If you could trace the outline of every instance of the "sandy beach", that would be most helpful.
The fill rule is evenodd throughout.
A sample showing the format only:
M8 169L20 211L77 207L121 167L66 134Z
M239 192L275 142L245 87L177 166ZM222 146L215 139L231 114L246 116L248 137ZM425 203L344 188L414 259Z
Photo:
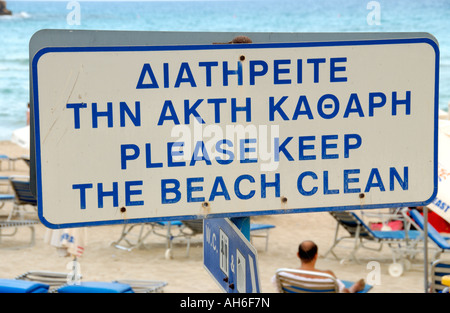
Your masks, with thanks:
M389 275L388 267L392 262L392 251L386 246L379 252L362 249L357 254L360 260L359 264L334 258L331 254L326 257L322 256L332 244L337 223L328 212L290 214L252 217L252 222L272 224L276 226L270 233L268 250L265 252L265 238L254 238L253 243L258 252L259 274L262 292L267 293L277 292L271 281L276 270L281 267L296 268L300 265L296 255L298 244L302 241L308 239L314 240L319 246L318 268L332 270L339 278L347 280L368 279L375 269L367 265L373 260L379 263L379 278L371 291L373 293L424 293L424 275L423 254L417 255L410 269L397 278ZM110 281L122 279L154 280L167 282L164 293L216 293L222 291L203 267L202 235L198 235L193 238L189 256L186 255L186 241L174 239L173 259L165 259L166 239L153 234L147 237L144 247L128 251L116 248L111 244L120 237L123 225L91 227L87 228L87 242L83 255L78 259L83 281ZM48 229L39 223L35 228L36 240L34 247L15 249L15 246L24 244L29 240L30 232L26 227L20 228L15 236L3 238L0 247L0 278L12 278L31 270L43 270L61 272L68 272L71 258L58 255L56 248L45 242L44 238ZM27 155L28 151L8 141L0 141L0 152L11 157ZM2 164L1 175L28 175L28 168L24 161L16 161L13 168L8 169L7 164ZM335 250L339 257L343 259L349 258L349 251L344 246ZM4 218L12 208L11 202L4 205L0 210L0 215ZM38 219L34 207L28 207L26 217L30 219ZM344 235L342 228L339 234Z

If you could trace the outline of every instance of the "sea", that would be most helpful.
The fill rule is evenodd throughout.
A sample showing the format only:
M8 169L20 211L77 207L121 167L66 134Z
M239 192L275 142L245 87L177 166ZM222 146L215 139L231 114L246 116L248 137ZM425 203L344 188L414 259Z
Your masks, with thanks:
M34 33L42 29L128 30L151 31L268 32L428 32L438 40L440 49L440 71L439 108L447 112L450 100L450 0L257 0L151 1L65 1L61 0L45 1L28 1L10 0L5 2L13 14L9 16L0 16L0 140L10 140L13 131L26 125L26 117L29 100L29 62L28 49L29 41Z

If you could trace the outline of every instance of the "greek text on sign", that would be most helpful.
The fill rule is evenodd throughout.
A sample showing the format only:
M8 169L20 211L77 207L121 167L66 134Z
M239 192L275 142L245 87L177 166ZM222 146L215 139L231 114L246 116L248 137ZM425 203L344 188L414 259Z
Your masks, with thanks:
M38 203L40 218L49 228L166 219L251 215L424 204L432 200L436 194L437 144L436 122L439 51L436 43L429 39L398 39L393 40L266 44L118 47L58 47L41 49L34 58L32 67L35 122Z

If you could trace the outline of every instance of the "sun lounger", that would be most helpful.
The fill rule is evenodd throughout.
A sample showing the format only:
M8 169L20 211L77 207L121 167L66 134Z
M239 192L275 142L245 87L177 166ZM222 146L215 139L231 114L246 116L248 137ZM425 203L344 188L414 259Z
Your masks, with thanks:
M408 258L412 258L421 251L417 246L421 241L421 232L416 230L409 230L409 225L406 226L404 230L392 231L377 231L371 230L369 226L355 213L346 211L329 212L336 219L337 223L335 234L334 242L324 256L326 256L330 253L337 258L338 258L334 251L335 247L342 241L346 239L351 239L353 243L351 254L351 259L356 262L360 261L356 258L356 254L360 248L363 248L375 251L381 251L383 244L387 244L391 249L393 256L393 262L389 269L389 273L393 276L400 276L403 272L404 268L408 268L410 265ZM340 226L348 232L347 236L338 237ZM379 247L368 246L368 244L375 244ZM401 264L396 261L400 259Z
M202 220L191 220L189 221L163 221L147 223L129 224L124 224L121 235L118 240L114 241L112 245L117 248L124 250L130 251L136 248L141 248L145 246L145 240L152 234L166 238L166 258L172 258L172 243L175 238L183 238L187 240L186 255L189 256L191 238L194 236L203 232L203 225Z
M437 260L440 256L441 253L450 251L450 242L445 238L428 222L427 228L428 232L428 236L436 246L438 251L435 253L434 260ZM411 217L415 224L415 226L424 231L425 222L423 217L416 209L412 209L410 212Z
M446 283L446 279L445 278L448 277L450 283L450 261L437 260L432 263L431 270L431 277L430 292L435 293L440 293L444 292L445 289L449 287L450 284L445 284ZM443 280L444 277L444 281Z
M58 293L134 293L131 287L127 284L118 283L110 282L80 282L82 283L71 285L66 285L59 288L57 290Z
M12 210L8 218L10 219L17 214L22 215L20 209L27 205L33 206L36 210L37 202L36 198L31 191L29 177L11 177L10 181L15 197L14 205Z
M2 162L7 162L8 164L8 170L15 170L15 162L21 160L22 160L27 164L29 165L30 160L29 156L25 155L24 155L20 157L9 157L8 155L2 154L0 156L0 170L2 170Z
M112 282L82 282L83 275L74 273L73 271L67 273L48 271L29 271L14 278L17 280L43 284L47 286L50 293L95 293L99 292L104 293L108 293L125 292L129 293L131 288L133 293L162 293L164 288L168 283L163 281L127 279L116 280ZM73 263L77 262L76 257ZM77 267L74 263L73 268Z
M0 208L2 208L5 204L7 202L15 200L15 196L11 194L0 194Z
M35 231L34 226L39 223L38 222L37 220L1 220L0 223L0 244L1 244L3 237L11 237L15 235L20 227L27 227L30 229L31 233L30 241L26 246L26 247L30 247L34 245L35 243ZM12 229L12 233L4 233L3 231L7 229ZM20 248L19 246L15 246L12 248Z
M163 221L165 222L140 223L134 224L124 224L119 239L113 242L112 245L120 249L130 251L136 248L140 248L144 247L145 241L149 235L153 234L167 238L167 249L170 245L170 242L175 235L171 233L177 229L179 229L183 225L181 221L173 221L169 222Z
M67 284L70 279L69 273L58 272L46 271L29 271L14 278L17 280L20 280L41 283L47 285L52 289L58 288L62 286Z
M5 189L1 192L5 193L9 192L10 187L10 183L9 181L10 177L8 176L0 176L0 187L4 188Z
M265 251L269 250L268 249L269 233L271 229L275 228L275 225L267 224L263 224L251 223L250 226L250 238L253 243L253 238L266 238Z
M186 238L187 242L186 252L186 256L189 256L190 250L191 241L194 236L201 234L203 234L203 220L201 219L195 219L193 220L189 220L181 221L184 226L180 228L180 231L182 235Z
M8 162L8 168L10 168L10 158L6 155L2 154L1 156L0 154L0 171L2 168L2 163L4 162Z
M276 271L275 280L278 291L282 293L340 293L339 284L336 278L329 274L325 273L295 269L291 269L281 268ZM364 289L358 293L368 293L373 286L366 284ZM340 280L345 286L348 289L354 282ZM307 275L310 277L304 277L297 275Z
M0 201L10 201L15 199L15 196L11 194L0 194Z
M140 280L135 280L126 279L122 280L118 280L113 282L118 283L129 285L132 289L134 293L164 293L163 289L167 284L167 282L162 281Z
M12 279L0 279L0 293L47 293L49 289L49 286L45 284L35 282L27 281Z

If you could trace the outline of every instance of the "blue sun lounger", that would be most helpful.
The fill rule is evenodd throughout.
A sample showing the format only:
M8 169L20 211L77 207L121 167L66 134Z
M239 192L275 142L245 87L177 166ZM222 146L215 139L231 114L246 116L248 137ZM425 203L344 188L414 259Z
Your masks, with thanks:
M265 251L269 250L268 249L269 231L274 228L275 228L275 225L267 224L263 224L251 223L250 226L250 236L251 240L256 237L261 238L266 238Z
M126 284L111 282L81 282L80 284L66 285L57 289L57 293L134 293L130 285Z
M355 213L347 211L337 211L329 213L337 220L337 225L333 244L325 254L326 257L329 253L338 258L333 250L343 239L350 239L354 241L353 249L351 253L351 259L359 263L355 253L361 248L377 251L381 251L383 244L388 244L393 254L393 263L390 272L392 276L400 276L403 271L403 266L397 262L398 257L402 263L407 263L406 257L413 257L421 251L416 247L422 238L420 230L409 230L408 224L404 230L392 231L374 231ZM338 233L340 226L348 232L347 236L338 237ZM375 243L379 245L377 248L367 246L366 243Z
M12 194L0 194L0 202L2 202L2 204L0 207L1 209L1 206L3 206L4 203L3 202L6 201L11 201L15 199L15 196Z
M438 248L438 250L435 255L434 258L435 260L439 258L440 254L447 251L450 251L450 243L447 238L444 238L429 222L427 226L428 234L428 236L435 244ZM416 210L412 209L410 212L411 217L413 220L422 231L424 230L424 226L425 224L423 216Z
M47 293L50 286L42 283L20 280L12 279L0 279L0 293Z

